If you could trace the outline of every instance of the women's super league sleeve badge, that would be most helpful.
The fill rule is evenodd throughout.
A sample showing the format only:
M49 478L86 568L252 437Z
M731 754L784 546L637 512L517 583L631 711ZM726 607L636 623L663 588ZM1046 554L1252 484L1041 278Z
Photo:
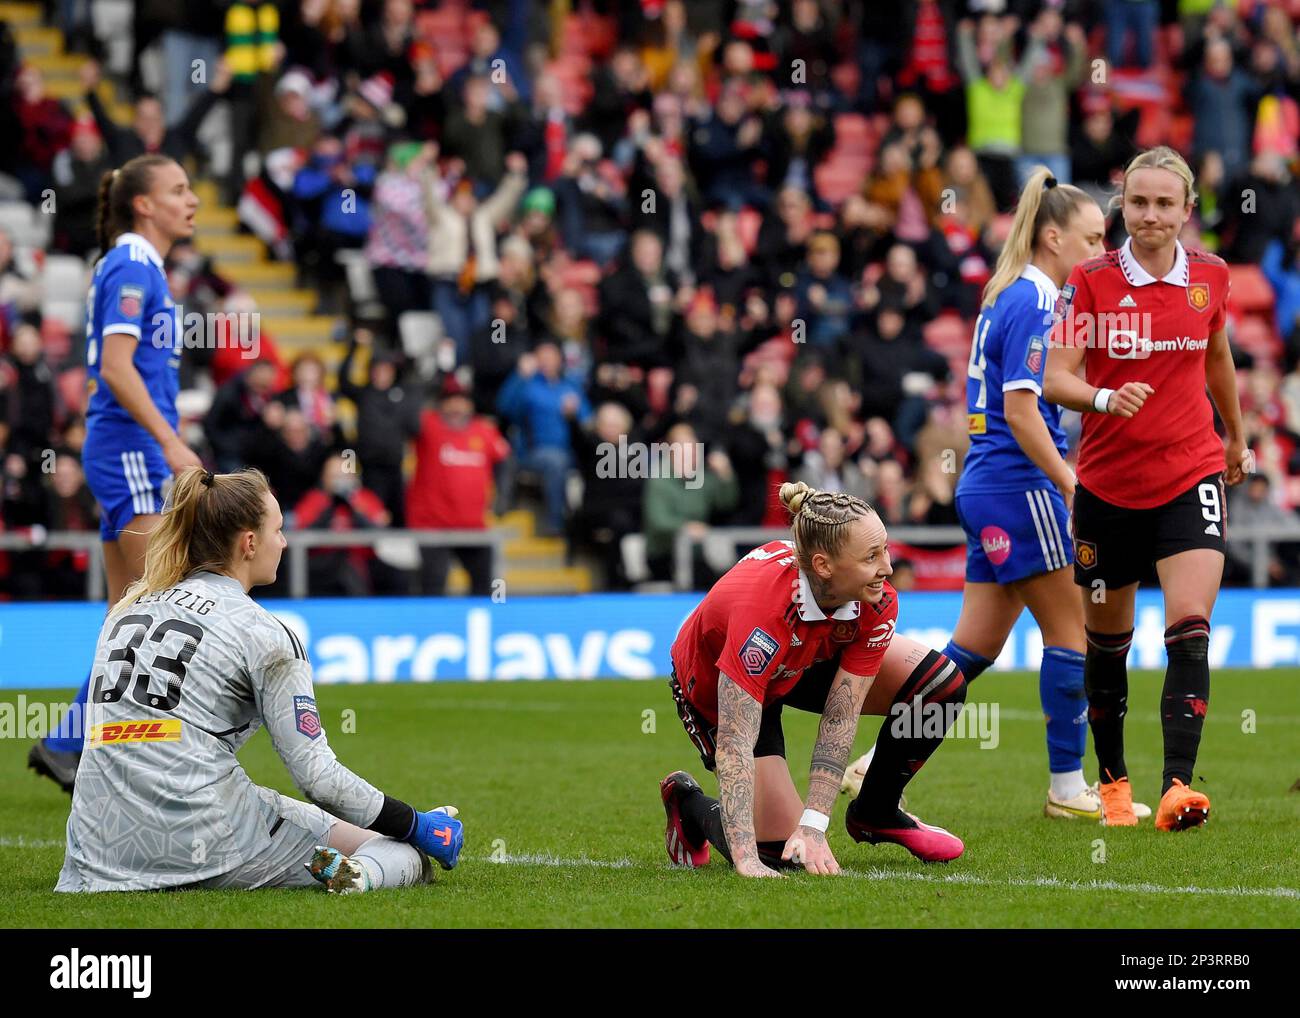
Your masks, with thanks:
M294 710L297 729L300 733L313 740L319 736L322 730L316 705L314 698L309 696L294 696Z
M1066 283L1060 290L1053 309L1052 324L1059 322L1066 316L1072 303L1076 290L1076 285Z
M778 651L780 646L777 640L760 628L755 628L741 647L738 656L747 674L754 676L761 675Z
M122 285L119 292L119 312L129 318L140 316L142 311L144 295L144 289L140 285Z
M1188 285L1187 292L1189 305L1199 312L1204 310L1210 305L1210 289L1208 283L1194 283Z
M1044 344L1042 337L1034 336L1030 342L1025 362L1027 370L1036 375L1041 374L1043 368Z

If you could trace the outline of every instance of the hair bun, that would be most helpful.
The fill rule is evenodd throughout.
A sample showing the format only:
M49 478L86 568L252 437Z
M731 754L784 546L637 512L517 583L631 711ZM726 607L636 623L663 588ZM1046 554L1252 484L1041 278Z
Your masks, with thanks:
M803 482L784 482L779 490L780 499L793 515L797 516L805 503L809 498L818 492Z

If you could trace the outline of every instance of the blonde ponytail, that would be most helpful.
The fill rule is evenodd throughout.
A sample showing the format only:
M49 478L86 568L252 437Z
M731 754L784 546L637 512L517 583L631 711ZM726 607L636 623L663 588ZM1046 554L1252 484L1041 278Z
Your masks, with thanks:
M260 530L265 514L264 494L271 492L267 478L260 470L250 468L231 474L216 475L200 467L189 467L178 475L160 521L148 537L143 575L128 586L122 597L110 611L110 617L131 606L142 596L168 589L196 571L221 571L230 564L234 539L244 530Z
M1047 167L1039 165L1031 174L1021 194L1010 231L998 258L994 272L984 288L982 302L984 307L990 307L1004 290L1017 280L1032 259L1040 231L1049 224L1064 228L1082 203L1094 200L1082 190L1069 184L1059 184Z

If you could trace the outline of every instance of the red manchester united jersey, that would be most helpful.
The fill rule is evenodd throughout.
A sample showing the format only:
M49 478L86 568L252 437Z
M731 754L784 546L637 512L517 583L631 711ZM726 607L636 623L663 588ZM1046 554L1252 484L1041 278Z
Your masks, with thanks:
M797 564L791 541L773 541L749 552L716 583L684 623L671 651L674 671L685 696L702 715L717 724L718 673L724 673L765 706L780 699L794 687L806 667L841 653L840 665L852 674L875 676L894 633L897 616L897 594L887 581L880 603L849 602L828 617L819 609Z
M1117 389L1129 381L1148 383L1155 390L1134 419L1095 413L1083 413L1078 468L1078 481L1089 491L1111 504L1132 509L1152 508L1167 503L1202 478L1225 468L1224 447L1214 430L1212 406L1206 391L1205 359L1211 333L1224 327L1230 275L1223 259L1178 245L1172 270L1162 279L1155 278L1133 258L1130 239L1120 248L1081 263L1073 271L1058 303L1053 342L1063 346L1085 346L1085 380L1100 388Z

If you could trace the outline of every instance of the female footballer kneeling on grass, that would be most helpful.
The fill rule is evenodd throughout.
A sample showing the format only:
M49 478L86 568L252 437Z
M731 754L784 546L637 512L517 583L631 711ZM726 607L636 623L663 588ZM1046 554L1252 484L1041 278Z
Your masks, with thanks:
M966 685L959 668L942 654L895 633L898 607L884 525L873 509L857 497L786 483L779 495L793 516L793 541L773 541L752 551L718 581L684 623L672 649L672 692L685 728L708 769L717 773L721 797L712 800L687 772L675 771L660 782L667 817L666 844L672 862L692 867L707 863L712 844L745 876L778 876L777 866L801 863L810 873L833 874L840 870L825 836L861 714L889 715L878 736L874 761L846 816L846 828L854 841L897 843L924 861L951 861L965 850L960 838L922 822L898 808L903 788L936 749L965 700ZM786 763L781 714L784 705L822 715L812 759L807 804L799 798Z
M1128 690L1126 662L1132 639L1137 585L1153 566L1164 595L1167 666L1160 708L1164 747L1164 772L1155 824L1160 830L1180 830L1206 822L1209 797L1190 786L1209 697L1209 620L1221 581L1226 549L1224 484L1238 484L1251 469L1225 324L1230 272L1221 258L1183 247L1177 238L1192 212L1196 194L1192 172L1176 151L1161 147L1137 155L1126 168L1122 193L1116 196L1129 237L1121 248L1076 265L1067 282L1073 301L1051 333L1043 390L1050 401L1084 412L1074 507L1075 581L1082 590L1087 640L1085 681L1107 825L1137 824L1122 745ZM1223 421L1227 443L1215 433L1215 408Z
M299 637L247 595L252 587L274 582L284 546L283 517L265 476L253 469L218 476L194 466L181 472L146 547L143 576L126 590L101 629L92 672L92 712L67 824L65 861L55 890L73 892L175 888L251 888L323 885L330 891L356 891L426 882L431 858L448 870L457 863L464 833L453 806L422 812L381 792L341 764L328 744L315 701L311 667ZM255 784L240 765L235 753L264 724L275 749L311 805Z

